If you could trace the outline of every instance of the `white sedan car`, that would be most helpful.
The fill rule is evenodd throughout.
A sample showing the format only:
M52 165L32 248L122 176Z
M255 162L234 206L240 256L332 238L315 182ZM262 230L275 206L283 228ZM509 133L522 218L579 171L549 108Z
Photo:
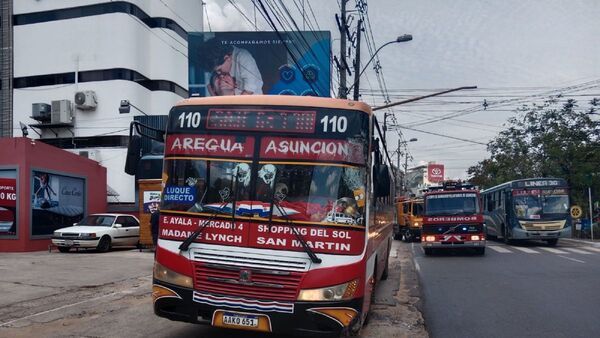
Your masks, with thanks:
M137 246L139 242L139 221L136 217L125 214L110 214L91 214L72 226L56 230L52 237L52 243L57 246L60 252L67 252L72 248L96 248L98 251L105 252L109 250L114 246Z

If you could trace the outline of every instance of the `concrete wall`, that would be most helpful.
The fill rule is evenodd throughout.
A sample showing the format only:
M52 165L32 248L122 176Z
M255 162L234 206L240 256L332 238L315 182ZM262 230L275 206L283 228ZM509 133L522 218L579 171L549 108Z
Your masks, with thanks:
M106 196L106 169L97 162L82 157L28 138L0 138L0 167L17 167L17 238L0 238L0 252L46 250L50 242L50 237L31 239L31 209L32 183L31 170L37 170L59 173L62 175L80 177L85 180L85 192L84 214L105 212L107 207Z

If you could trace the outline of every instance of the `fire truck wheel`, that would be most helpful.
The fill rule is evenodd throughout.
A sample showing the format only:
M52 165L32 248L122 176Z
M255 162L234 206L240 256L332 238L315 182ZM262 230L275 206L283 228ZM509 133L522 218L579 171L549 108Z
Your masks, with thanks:
M433 254L433 249L431 248L424 248L424 251L425 255L429 256Z

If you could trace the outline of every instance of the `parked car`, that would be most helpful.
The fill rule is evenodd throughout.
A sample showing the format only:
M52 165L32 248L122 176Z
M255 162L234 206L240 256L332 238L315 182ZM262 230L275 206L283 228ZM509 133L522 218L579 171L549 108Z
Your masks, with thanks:
M109 251L113 246L138 246L139 242L139 221L136 217L125 214L108 214L92 214L84 218L79 222L70 227L62 228L55 231L52 238L52 243L57 246L60 252L67 252L72 248L94 248L101 252Z

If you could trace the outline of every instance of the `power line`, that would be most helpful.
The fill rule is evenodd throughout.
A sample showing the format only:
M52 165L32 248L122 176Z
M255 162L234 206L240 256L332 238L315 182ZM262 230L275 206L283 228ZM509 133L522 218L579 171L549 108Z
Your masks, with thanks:
M487 144L485 143L473 140L465 139L457 137L441 134L422 130L409 127L402 126L398 126L398 128L400 128L414 131L432 135L453 139L465 142L487 146Z
M209 30L209 32L212 32L212 28L211 27L208 13L207 9L207 5L206 2L203 1L202 4L204 8L205 15L206 17Z
M277 27L273 21L262 0L252 0L253 2L257 2L260 6L262 10L261 13L265 18L269 24L273 29L284 46L288 52L294 63L300 72L305 76L304 71L300 66L295 56L290 49L287 42L283 38ZM320 93L313 85L311 82L305 81L318 96ZM276 15L275 17L279 22L282 27L283 27L282 23Z
M196 30L196 28L191 24L187 21L174 10L166 3L162 0L159 1L166 7L179 18L190 27L193 29L191 30ZM199 30L201 30L200 28Z

